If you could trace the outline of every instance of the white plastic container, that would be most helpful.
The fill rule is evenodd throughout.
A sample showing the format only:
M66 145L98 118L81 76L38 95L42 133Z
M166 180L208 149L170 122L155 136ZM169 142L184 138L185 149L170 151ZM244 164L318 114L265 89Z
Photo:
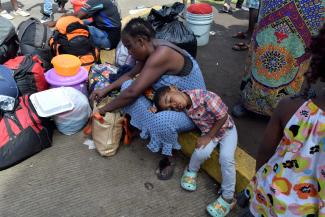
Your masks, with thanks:
M55 88L51 89L32 94L30 97L30 99L37 113L40 117L48 117L68 111L72 110L74 107L74 105L70 98L66 93L64 89L65 88Z
M193 32L196 37L198 46L203 46L209 43L209 34L211 26L211 24L213 21L213 13L207 14L194 14L187 11L186 14L186 20L188 28L190 28Z

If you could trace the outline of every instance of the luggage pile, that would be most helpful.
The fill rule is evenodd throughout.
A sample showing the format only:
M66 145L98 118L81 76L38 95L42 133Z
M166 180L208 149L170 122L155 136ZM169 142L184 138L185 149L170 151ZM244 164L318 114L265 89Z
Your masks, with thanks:
M117 67L110 64L100 64L98 49L91 44L88 27L79 19L75 17L67 16L59 19L54 32L35 18L28 19L19 25L16 32L12 23L4 18L0 17L0 133L0 170L6 169L18 163L51 146L53 133L55 128L64 135L71 135L81 131L88 123L93 131L94 142L99 153L103 156L110 156L116 153L122 136L122 126L125 119L119 111L106 114L101 118L93 113L89 103L88 96L93 90L104 87L116 80L125 72L130 69L135 62L131 57L127 56L127 50L119 53L118 59L121 66ZM110 102L104 99L101 105L105 102ZM108 98L113 99L114 94Z

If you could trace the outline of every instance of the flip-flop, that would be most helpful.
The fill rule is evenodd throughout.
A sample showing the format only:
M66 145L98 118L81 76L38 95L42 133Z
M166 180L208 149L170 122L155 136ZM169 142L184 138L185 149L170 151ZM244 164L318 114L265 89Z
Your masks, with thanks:
M175 167L175 163L174 162L170 162L166 157L159 162L159 165L157 169L156 170L156 174L158 179L161 180L169 180L173 175Z
M231 14L234 12L230 9L228 9L228 10L224 8L223 8L219 10L219 13L226 13Z
M233 50L238 51L245 51L249 49L248 45L245 45L247 44L240 42L242 43L236 43L232 48Z
M232 38L243 39L247 38L246 37L246 34L243 32L238 32L238 33L232 36Z

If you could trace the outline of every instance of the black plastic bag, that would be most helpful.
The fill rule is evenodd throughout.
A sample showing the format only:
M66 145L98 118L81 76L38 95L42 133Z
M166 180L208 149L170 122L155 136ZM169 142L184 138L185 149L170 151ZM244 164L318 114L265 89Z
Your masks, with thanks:
M160 30L156 32L156 38L158 39L162 39L170 42L187 51L191 56L195 58L196 57L197 49L197 41L195 36L193 32L186 27L181 21L175 20L163 26Z
M184 4L177 2L170 7L168 6L162 6L162 9L158 10L158 11L154 9L151 10L149 15L148 15L147 19L151 24L155 30L156 30L162 27L167 23L169 23L175 20L177 20L177 16L184 10L185 6Z
M195 36L193 32L189 29L180 21L178 19L179 14L185 9L185 5L176 1L171 7L163 6L161 10L152 9L147 19L152 25L156 32L156 38L165 40L170 42L187 51L191 56L196 57L197 49L197 41Z

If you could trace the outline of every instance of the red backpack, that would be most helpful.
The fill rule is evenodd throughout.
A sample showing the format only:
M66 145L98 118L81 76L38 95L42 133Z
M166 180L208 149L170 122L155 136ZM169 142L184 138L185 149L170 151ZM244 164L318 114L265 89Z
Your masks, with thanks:
M51 123L46 119L42 119L38 116L29 99L29 95L24 95L26 96L19 97L19 102L16 108L13 112L3 112L2 119L0 119L0 170L5 169L39 152L43 149L51 146L53 129Z
M45 69L43 68L42 63L37 55L28 55L24 56L19 56L13 59L11 59L4 64L7 68L12 69L14 72L13 76L16 82L21 95L31 94L37 92L42 91L48 89L48 84L45 79L44 73Z

